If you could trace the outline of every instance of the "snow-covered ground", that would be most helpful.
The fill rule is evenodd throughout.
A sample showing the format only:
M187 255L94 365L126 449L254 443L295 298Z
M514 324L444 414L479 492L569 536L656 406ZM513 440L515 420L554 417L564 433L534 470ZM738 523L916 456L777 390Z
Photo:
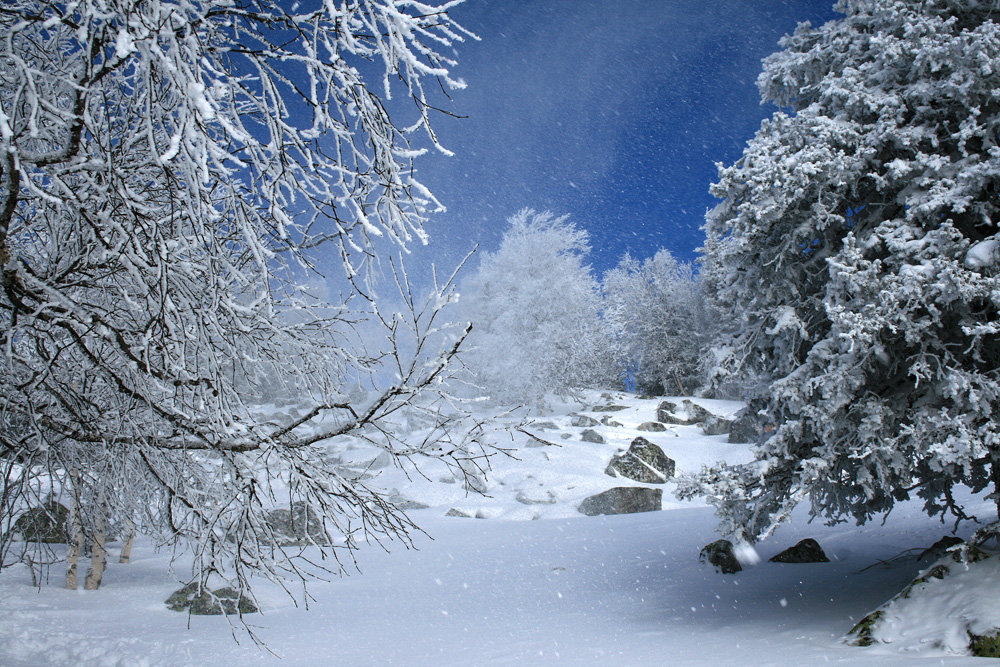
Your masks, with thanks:
M311 582L308 611L264 581L256 588L264 613L245 617L270 654L221 617L192 617L167 610L162 601L178 587L178 576L168 572L169 553L158 553L148 541L137 544L131 565L112 563L97 593L60 589L62 571L52 570L52 583L35 589L25 569L12 568L0 575L0 665L77 664L261 664L436 665L539 664L761 665L967 663L975 660L934 649L901 653L886 647L846 647L840 638L864 615L888 599L928 563L895 556L908 549L929 546L948 530L923 515L915 503L898 507L884 525L825 527L801 515L757 548L763 561L734 575L723 575L698 562L699 548L716 538L711 508L675 501L667 483L662 512L586 518L575 510L582 498L626 482L603 474L609 458L639 434L660 445L684 473L716 460L746 460L748 446L727 444L725 436L704 436L696 426L676 426L661 434L636 431L637 424L654 419L657 402L616 394L611 401L593 396L585 406L566 405L536 419L555 427L527 429L560 446L527 446L528 437L518 434L511 443L517 458L497 458L485 480L486 496L471 495L436 469L425 470L426 479L394 468L372 466L374 483L425 507L408 513L428 534L416 536L416 550L364 548L359 556L361 572L335 580ZM766 558L805 537L816 537L833 562L819 564L776 564ZM570 426L569 410L599 418L607 414L622 426L595 426L607 444L581 442L582 428ZM375 454L359 445L342 453L346 466L372 459ZM738 404L698 400L721 416L736 412ZM629 406L614 413L588 412L587 407L609 402ZM444 516L452 508L487 520Z

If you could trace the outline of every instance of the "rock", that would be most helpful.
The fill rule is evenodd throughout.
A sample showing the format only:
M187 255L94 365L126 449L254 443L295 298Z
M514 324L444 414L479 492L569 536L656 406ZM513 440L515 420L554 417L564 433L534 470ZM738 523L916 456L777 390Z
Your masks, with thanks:
M571 421L571 426L578 427L590 427L598 425L600 423L595 419L585 415L575 415Z
M732 421L713 415L708 418L703 425L702 428L703 433L708 436L729 434L732 426Z
M13 532L22 535L24 541L44 543L69 543L69 509L63 505L53 500L49 500L40 506L29 509L20 515L14 523Z
M965 561L958 551L946 552L936 564L924 571L887 602L863 618L847 633L846 644L857 646L869 646L881 642L879 629L884 627L898 634L899 620L899 609L926 601L935 604L937 600L957 593L963 585L954 582L953 576L980 567L979 563L995 558L975 545L968 545ZM922 636L921 643L932 646L944 643L947 637L968 636L970 654L985 657L1000 657L998 639L1000 628L994 627L981 634L973 633L971 627L990 627L971 610L980 607L973 603L969 613L950 619L950 623L935 630L947 636ZM978 593L986 604L993 606L995 594L990 586L990 590L983 590ZM989 572L997 565L988 562Z
M827 557L817 541L811 538L806 538L769 559L771 562L788 563L806 563L829 562L829 558Z
M473 518L473 515L455 508L451 508L446 512L445 516L448 517Z
M647 432L663 432L667 430L666 427L662 423L654 421L650 421L648 422L644 422L637 426L637 430Z
M204 588L199 595L199 587L197 583L192 583L183 587L171 595L165 602L168 608L178 612L187 610L193 615L226 615L255 613L259 610L252 601L231 587L223 587L211 592Z
M411 500L403 496L397 492L389 496L389 502L399 509L404 511L421 509L425 509L429 508L429 505L416 501Z
M699 556L699 561L708 563L715 567L717 571L726 574L740 572L743 568L735 556L732 543L729 540L721 539L707 545L701 549Z
M528 425L532 428L540 430L557 430L558 426L554 422L550 421L544 421L542 422L533 422Z
M587 498L579 505L578 510L583 514L589 516L623 514L654 511L659 511L662 507L662 489L643 487L616 487Z
M934 561L938 560L946 555L951 547L961 544L963 540L955 536L944 536L930 547L925 550L918 556L918 560L929 560Z
M550 444L536 437L532 436L527 439L525 443L525 447L531 447L536 448L545 447Z
M587 442L602 444L605 442L605 439L597 432L592 429L585 429L581 434L581 440Z
M686 398L682 403L681 407L684 414L680 416L676 414L678 406L670 401L662 401L657 408L657 421L667 424L680 425L693 425L705 423L710 417L715 416L706 409L701 406L696 404Z
M673 414L677 407L675 403L668 401L662 401L657 408L657 421L668 423L672 423L669 420L673 418Z
M610 427L618 428L624 426L620 423L612 419L606 414L600 421L601 424L605 426Z
M685 409L689 423L694 424L698 424L705 423L709 418L714 416L713 414L703 407L692 402L692 401L685 399L682 403L682 405Z
M627 409L627 406L614 404L610 404L606 405L596 406L592 408L591 412L615 412Z
M569 439L571 436L571 434L569 433L562 433L560 436L561 439Z
M623 477L640 482L661 484L674 475L675 469L675 462L664 454L660 447L641 437L637 437L632 442L627 451L622 454L614 456L606 469L605 474L615 477Z
M328 545L330 540L326 534L322 519L303 501L294 501L289 508L276 508L266 513L265 520L270 527L277 546L305 546L313 544ZM267 536L260 535L261 541L267 543Z
M516 501L526 505L542 505L555 504L557 501L555 494L550 491L546 491L544 496L530 494L524 491L520 491L516 496Z
M763 429L760 418L756 415L749 412L749 410L744 410L737 414L736 419L732 422L729 434L728 442L733 443L755 443L758 441Z

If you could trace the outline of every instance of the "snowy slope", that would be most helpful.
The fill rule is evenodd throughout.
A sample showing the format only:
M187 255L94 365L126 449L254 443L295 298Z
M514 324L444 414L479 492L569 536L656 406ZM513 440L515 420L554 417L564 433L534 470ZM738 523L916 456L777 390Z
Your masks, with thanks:
M264 613L246 618L274 655L255 647L243 631L216 617L191 617L166 610L162 602L178 585L167 569L169 554L157 553L147 541L137 547L131 565L111 564L100 592L67 591L58 587L63 572L53 570L51 584L35 590L24 570L13 568L0 576L0 665L71 664L389 664L412 665L553 664L820 664L914 664L915 659L964 665L972 660L933 650L912 654L894 652L885 647L851 648L839 642L852 623L896 593L921 567L910 558L868 568L905 550L929 545L946 532L941 524L925 519L914 504L900 507L884 526L807 526L803 515L758 547L764 562L735 575L721 575L697 562L699 548L716 538L711 509L674 502L667 487L663 511L628 516L584 517L574 507L588 495L622 483L602 474L608 458L638 434L634 426L653 418L656 401L627 400L628 409L611 414L623 427L596 427L609 440L605 446L582 442L563 411L538 418L557 424L542 436L561 447L526 447L520 436L512 443L519 459L498 459L486 480L487 498L465 494L460 484L416 477L410 484L396 468L383 468L374 480L427 507L409 513L429 535L416 537L417 550L365 548L360 555L361 573L332 581L311 583L309 610L296 606L283 592L261 581L258 590ZM641 434L662 445L683 472L696 469L702 462L748 457L746 446L728 445L724 436L704 437L696 427L674 427L672 432ZM825 564L785 565L766 562L766 558L806 536L817 537L834 562ZM452 506L490 519L478 520L443 516ZM549 504L525 504L516 498L530 492L556 501ZM738 405L699 401L715 413L730 414ZM346 462L369 455L360 446L344 455Z

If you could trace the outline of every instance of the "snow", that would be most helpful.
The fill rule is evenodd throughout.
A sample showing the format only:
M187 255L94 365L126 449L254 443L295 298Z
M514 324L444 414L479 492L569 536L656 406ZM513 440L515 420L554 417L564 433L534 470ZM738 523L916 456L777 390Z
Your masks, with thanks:
M1000 240L991 238L980 242L971 247L968 251L965 258L965 265L974 270L979 270L989 267L994 266L998 260L1000 245Z
M329 662L372 665L609 664L641 665L796 664L911 665L915 656L884 646L849 648L840 639L856 621L891 597L921 569L917 561L891 558L908 549L929 546L947 530L910 502L897 507L885 525L823 527L800 513L766 542L739 548L745 571L725 576L698 562L699 548L717 538L712 509L672 499L672 482L665 485L663 512L584 518L575 507L586 496L629 481L603 475L609 457L639 434L660 445L684 473L718 460L749 460L748 446L726 443L726 436L704 436L696 426L675 426L663 433L640 432L634 427L653 418L658 401L618 394L608 400L589 395L586 404L558 404L525 429L560 446L527 446L527 436L516 435L512 445L518 458L497 459L483 481L487 495L468 494L459 482L443 482L432 468L424 479L391 466L380 469L370 483L429 507L408 512L426 534L415 535L415 549L364 547L359 555L360 573L309 584L310 602L299 606L276 586L259 580L255 589L262 612L245 619L267 650L257 647L242 628L220 617L192 617L167 610L163 604L185 571L184 560L169 568L170 554L138 539L130 566L111 562L99 592L70 591L60 588L62 569L53 568L47 584L35 589L25 566L11 568L0 575L0 665L180 665L187 664L303 665ZM805 537L816 537L833 562L800 565L769 563L766 559ZM570 427L570 411L597 417L608 414L623 427L596 426L608 444L581 442L582 428ZM358 444L338 453L346 465L375 458L373 451ZM695 399L713 413L732 416L741 406L736 403ZM970 659L925 646L921 654L954 665ZM597 413L586 408L609 402L628 406L619 412ZM451 507L485 519L445 517ZM537 428L548 420L556 429Z

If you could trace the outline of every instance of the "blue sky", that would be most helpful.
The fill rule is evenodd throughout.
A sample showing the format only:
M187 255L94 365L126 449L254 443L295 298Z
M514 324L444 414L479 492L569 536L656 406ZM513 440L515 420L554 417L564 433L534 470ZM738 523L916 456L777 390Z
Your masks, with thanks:
M663 246L690 260L704 238L700 229L705 211L715 203L707 191L716 174L715 162L733 163L762 120L776 109L761 105L755 82L762 58L778 49L778 39L806 19L816 25L836 17L830 0L633 0L468 0L450 13L482 39L459 45L455 73L465 79L469 88L455 93L449 108L466 119L437 118L436 127L443 142L456 156L427 155L417 161L419 176L449 209L431 221L431 258L448 266L478 242L486 251L496 248L510 214L525 206L566 214L590 232L594 249L591 260L598 273L612 267L626 250L643 259Z

